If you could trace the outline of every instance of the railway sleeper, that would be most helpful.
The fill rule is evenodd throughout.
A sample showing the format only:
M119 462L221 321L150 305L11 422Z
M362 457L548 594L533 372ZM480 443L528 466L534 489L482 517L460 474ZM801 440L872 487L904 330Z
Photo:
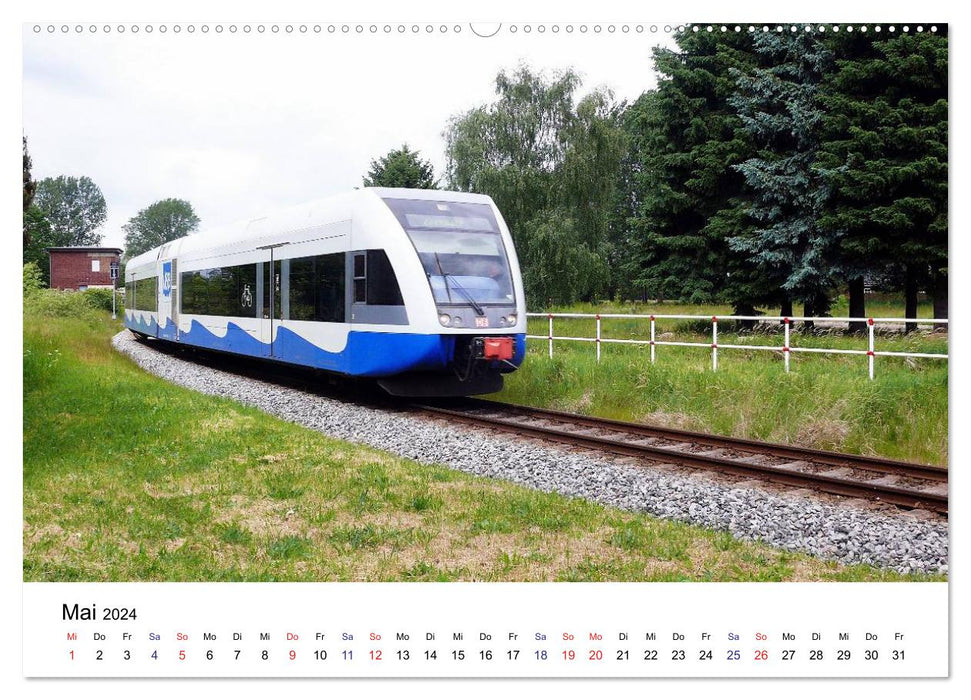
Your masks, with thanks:
M810 463L804 460L797 460L774 465L775 468L785 470L796 472L803 472L807 467L811 466Z
M897 476L890 474L874 479L868 480L864 483L875 485L886 486L896 486L900 484L900 480Z

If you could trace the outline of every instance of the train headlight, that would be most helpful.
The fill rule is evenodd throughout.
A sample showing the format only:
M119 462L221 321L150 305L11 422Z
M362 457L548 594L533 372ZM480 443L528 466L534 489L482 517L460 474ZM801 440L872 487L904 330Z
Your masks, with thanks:
M449 326L451 321L451 317L447 314L442 313L439 317L440 323L444 326Z
M455 327L462 327L463 325L463 321L461 317L459 316L454 316L452 319L452 326Z
M506 319L508 323L510 326L515 325L517 321L517 317L516 314L509 314Z

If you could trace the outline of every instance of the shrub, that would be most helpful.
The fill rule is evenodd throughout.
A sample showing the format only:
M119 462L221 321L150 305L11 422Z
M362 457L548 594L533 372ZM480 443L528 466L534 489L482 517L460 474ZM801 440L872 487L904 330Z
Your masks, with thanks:
M84 294L67 290L45 289L37 289L24 297L24 316L36 316L79 319L91 323L98 322L99 314L89 297Z
M89 301L94 308L105 310L110 312L112 309L112 289L95 288L97 289L87 289L82 293ZM120 310L120 298L116 298L117 309Z
M42 271L35 262L29 262L23 265L23 293L25 297L45 287Z

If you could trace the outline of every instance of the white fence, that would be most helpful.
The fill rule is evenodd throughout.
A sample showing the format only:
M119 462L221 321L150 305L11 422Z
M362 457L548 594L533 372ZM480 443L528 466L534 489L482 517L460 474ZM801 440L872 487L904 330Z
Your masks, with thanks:
M554 341L591 342L595 344L597 361L601 360L601 346L606 343L636 345L650 345L650 362L656 362L656 347L661 346L674 346L710 348L712 357L712 370L718 371L718 350L723 349L781 352L786 373L790 371L790 356L793 352L806 353L856 355L867 356L869 377L874 380L874 361L877 356L923 358L947 360L949 354L887 351L876 350L874 328L876 324L898 324L941 325L948 324L948 319L862 318L838 317L719 316L643 314L526 313L529 318L548 318L549 323L547 336L527 335L527 339L547 339L549 358L553 357ZM866 323L868 330L868 348L864 350L804 347L794 347L790 342L790 330L792 323L807 321L818 323ZM731 321L777 322L783 325L784 340L783 346L724 344L718 342L718 320ZM711 325L711 343L664 340L658 340L656 336L656 320L707 320ZM602 319L642 319L650 321L650 340L607 338L602 335ZM567 319L596 319L596 336L590 337L554 336L554 318Z

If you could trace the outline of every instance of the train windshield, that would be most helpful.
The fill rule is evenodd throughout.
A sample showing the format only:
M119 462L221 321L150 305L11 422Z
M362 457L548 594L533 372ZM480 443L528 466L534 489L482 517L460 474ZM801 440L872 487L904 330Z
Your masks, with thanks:
M498 225L489 204L476 203L386 198L384 200L409 236L420 258L437 304L514 304L514 293L508 260Z

